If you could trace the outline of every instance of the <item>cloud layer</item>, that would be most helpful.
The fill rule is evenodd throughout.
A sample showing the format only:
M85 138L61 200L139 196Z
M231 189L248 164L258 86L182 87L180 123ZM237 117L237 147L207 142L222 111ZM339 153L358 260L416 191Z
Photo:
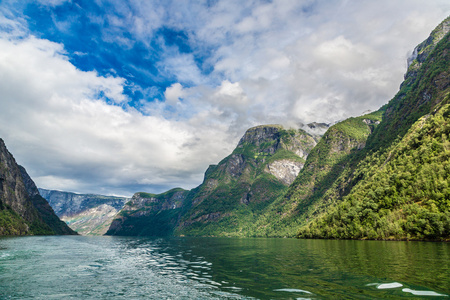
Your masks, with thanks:
M7 2L0 5L0 135L20 164L24 165L39 187L79 192L128 195L138 191L159 192L178 186L192 188L200 183L208 164L217 163L231 151L247 128L260 124L277 123L295 127L308 122L332 122L379 108L395 95L405 70L407 56L450 11L449 1L308 1L230 1L198 2L100 1L90 6L82 1L61 1L34 3L33 9L46 12L47 30L32 24L40 21L27 14L31 4ZM93 30L80 37L79 20ZM89 42L92 46L80 45L81 38ZM62 7L72 8L62 14Z

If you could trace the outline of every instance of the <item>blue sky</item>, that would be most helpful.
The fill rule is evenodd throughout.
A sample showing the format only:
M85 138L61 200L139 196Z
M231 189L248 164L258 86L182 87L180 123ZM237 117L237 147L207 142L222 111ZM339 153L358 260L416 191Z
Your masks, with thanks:
M207 62L209 53L214 50L213 45L205 45L195 39L195 35L188 24L178 24L176 20L172 20L169 12L174 5L167 5L164 1L158 4L154 11L159 9L165 11L164 16L157 16L156 25L143 35L133 22L133 17L139 14L139 7L130 3L120 1L107 3L97 3L93 1L66 1L57 6L50 8L38 2L32 2L25 6L23 13L28 22L31 33L43 39L47 39L64 45L71 63L83 71L96 71L102 76L118 76L127 80L123 91L129 98L129 104L135 107L139 107L139 101L164 100L164 91L171 85L177 82L188 88L198 83L198 79L206 83L216 79L207 77L211 74L212 66ZM201 79L188 76L180 76L175 67L165 62L169 57L189 56L197 74ZM145 22L152 22L151 17Z
M130 195L137 191L160 192L175 187L191 188L200 184L208 164L215 164L231 152L246 129L255 125L276 123L289 127L300 128L311 121L331 123L381 107L394 96L406 70L406 60L415 46L427 37L431 30L450 14L449 0L400 0L362 1L340 0L207 1L69 0L12 1L2 0L0 4L0 88L1 95L0 134L20 164L24 165L39 187L86 193Z

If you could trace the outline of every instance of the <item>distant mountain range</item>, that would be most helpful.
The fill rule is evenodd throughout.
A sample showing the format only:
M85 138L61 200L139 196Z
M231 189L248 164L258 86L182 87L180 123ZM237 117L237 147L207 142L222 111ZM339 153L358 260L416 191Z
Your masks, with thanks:
M105 234L109 227L113 218L124 206L129 199L124 197L119 197L90 194L78 194L69 192L41 189L40 187L39 192L49 203L54 210L57 216L67 223L72 229L83 235L101 235Z

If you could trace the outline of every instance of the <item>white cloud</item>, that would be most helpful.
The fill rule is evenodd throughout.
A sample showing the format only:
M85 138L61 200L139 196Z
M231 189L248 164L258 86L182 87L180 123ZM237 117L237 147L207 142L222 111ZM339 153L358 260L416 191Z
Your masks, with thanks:
M76 69L67 59L62 45L31 37L18 40L0 39L0 89L2 93L2 108L0 112L0 134L18 161L28 169L38 186L85 192L122 193L130 194L130 189L159 190L174 186L193 187L198 184L209 162L217 162L226 154L223 141L227 138L225 133L212 132L214 128L205 129L192 127L187 121L169 121L160 115L146 116L131 108L124 109L120 106L112 105L98 95L104 94L116 103L122 103L125 97L122 93L124 81L120 78L102 77L94 72L84 72ZM171 93L175 97L173 89L183 92L181 86L175 84Z
M185 93L181 84L179 83L175 83L173 84L165 90L164 95L167 104L168 103L170 105L176 105L179 101L185 94Z

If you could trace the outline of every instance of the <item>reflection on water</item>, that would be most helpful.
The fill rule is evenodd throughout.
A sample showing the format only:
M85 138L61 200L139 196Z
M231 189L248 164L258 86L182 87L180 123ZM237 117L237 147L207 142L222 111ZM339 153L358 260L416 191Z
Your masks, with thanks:
M57 237L25 237L0 239L0 298L13 299L77 299L81 298L156 299L314 299L340 298L352 299L415 298L450 299L450 244L443 243L312 240L268 239L188 238L155 239L147 238L61 236Z

